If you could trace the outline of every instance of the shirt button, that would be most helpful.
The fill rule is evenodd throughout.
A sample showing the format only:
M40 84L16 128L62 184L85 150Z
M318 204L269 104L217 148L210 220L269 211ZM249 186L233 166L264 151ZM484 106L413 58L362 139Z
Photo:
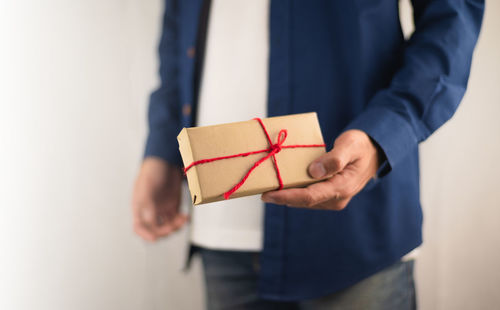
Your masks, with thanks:
M190 116L191 114L191 105L189 104L184 104L182 108L182 112L184 116Z
M189 49L188 47L186 54L187 52L187 56L190 58L194 58L195 54L195 49L194 47L190 47Z

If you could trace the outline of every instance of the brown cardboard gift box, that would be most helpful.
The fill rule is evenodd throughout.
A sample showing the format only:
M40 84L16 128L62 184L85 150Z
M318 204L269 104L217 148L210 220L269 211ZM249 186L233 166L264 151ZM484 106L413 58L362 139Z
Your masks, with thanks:
M325 152L324 143L316 112L289 115L262 119L263 128L257 119L253 120L202 127L183 128L177 138L184 166L188 167L186 174L193 204L197 205L225 199L223 195L240 182L245 175L254 164L274 150L276 161L284 188L305 186L318 181L309 176L307 170L310 163ZM258 194L279 188L278 176L272 155L252 171L244 182L229 198L234 198ZM208 159L249 152L262 151L261 153L222 159L190 166L193 162ZM265 129L270 137L266 137ZM277 144L282 146L276 150ZM274 147L269 142L269 138Z

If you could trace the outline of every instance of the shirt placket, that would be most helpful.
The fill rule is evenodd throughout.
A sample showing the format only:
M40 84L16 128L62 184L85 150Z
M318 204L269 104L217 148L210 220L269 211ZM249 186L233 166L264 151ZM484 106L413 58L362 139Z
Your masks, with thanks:
M268 101L267 110L268 116L273 116L290 114L291 110L290 65L290 1L271 1L270 14L270 43ZM266 204L264 223L264 243L263 250L260 257L260 277L259 290L261 295L269 297L278 296L284 293L286 280L284 278L285 270L287 209L283 206Z

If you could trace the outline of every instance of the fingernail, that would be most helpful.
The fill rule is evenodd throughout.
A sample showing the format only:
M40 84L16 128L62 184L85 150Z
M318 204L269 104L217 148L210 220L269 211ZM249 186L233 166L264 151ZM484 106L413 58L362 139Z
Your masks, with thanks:
M326 171L324 166L323 164L319 162L315 162L310 165L309 170L310 175L314 178L320 178L326 175Z

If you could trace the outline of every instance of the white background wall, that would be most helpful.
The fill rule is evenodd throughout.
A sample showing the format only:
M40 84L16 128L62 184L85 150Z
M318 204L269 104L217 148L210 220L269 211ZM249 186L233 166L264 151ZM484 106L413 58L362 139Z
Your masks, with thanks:
M188 275L181 272L185 249L185 231L157 244L145 244L132 234L129 202L134 178L140 161L145 133L145 113L148 94L156 84L156 50L162 7L161 1L106 0L65 1L61 0L0 0L0 309L51 309L201 309L204 299L200 265L197 260ZM484 28L476 54L468 93L456 116L422 146L422 196L425 212L425 242L417 267L421 309L494 309L500 307L500 195L498 177L500 173L500 38L500 2L489 1Z

